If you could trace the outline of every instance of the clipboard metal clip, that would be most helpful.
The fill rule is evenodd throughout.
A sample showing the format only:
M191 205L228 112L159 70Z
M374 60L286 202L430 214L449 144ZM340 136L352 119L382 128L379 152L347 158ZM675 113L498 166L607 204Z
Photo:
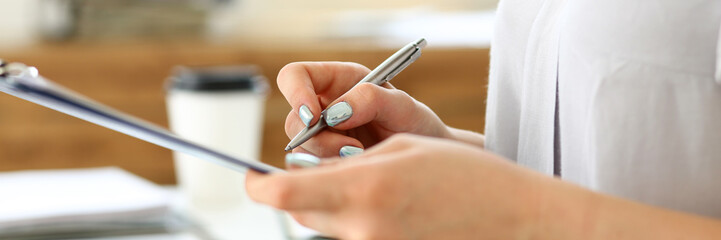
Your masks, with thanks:
M24 74L27 74L31 80L37 80L28 82L39 82L39 73L37 69L38 68L26 66L25 64L14 62L10 63L3 61L5 60L0 59L0 76L3 80L3 83L13 86L16 85L15 77L19 77Z

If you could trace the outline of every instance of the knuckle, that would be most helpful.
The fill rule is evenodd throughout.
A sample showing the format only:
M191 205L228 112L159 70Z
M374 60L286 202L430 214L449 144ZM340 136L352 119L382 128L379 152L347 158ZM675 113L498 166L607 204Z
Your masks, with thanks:
M344 62L344 64L348 64L347 65L358 69L362 71L371 71L367 67L359 63L355 62Z
M397 133L399 134L394 134L389 140L389 142L393 144L404 145L409 145L417 136L414 135L409 133Z
M389 89L393 94L400 98L408 100L415 100L411 95L404 91L399 89Z
M282 67L280 71L279 70L279 75L282 75L287 74L290 72L292 72L302 66L302 63L300 62L291 62Z
M278 74L276 81L279 86L281 86L285 85L286 81L289 81L293 79L291 75L298 72L299 70L303 70L306 63L304 62L294 62L287 64L283 67L281 69Z
M429 160L430 159L435 159L432 157L429 158L430 153L424 148L420 147L420 148L411 149L407 154L405 158L403 158L407 161L411 161L416 162L420 165L421 161Z
M365 66L359 63L353 62L341 62L341 64L344 64L348 69L352 70L352 78L355 79L359 80L366 76L371 70Z
M355 87L356 89L354 90L357 96L361 102L372 103L379 100L380 91L380 87L371 83L363 83Z

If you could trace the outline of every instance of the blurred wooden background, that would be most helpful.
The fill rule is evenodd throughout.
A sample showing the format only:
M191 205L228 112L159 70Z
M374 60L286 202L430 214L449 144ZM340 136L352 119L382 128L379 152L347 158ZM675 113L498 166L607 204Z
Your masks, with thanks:
M42 75L100 102L163 126L167 126L163 84L175 65L197 66L243 64L257 64L270 81L272 91L266 107L262 155L262 161L282 167L283 149L289 140L283 129L284 120L290 108L277 89L275 82L276 74L285 64L295 61L354 61L373 68L397 49L314 46L293 46L281 49L271 47L245 48L240 45L213 45L189 43L150 44L117 44L89 45L85 44L40 46L21 51L0 53L0 58L11 61L17 61L38 67ZM115 165L160 184L173 184L175 180L171 151L4 94L0 94L0 171L59 168L74 168ZM481 132L484 125L485 100L489 59L487 49L463 48L448 48L436 49L429 47L421 58L393 80L395 86L405 91L437 112L446 123L452 126Z

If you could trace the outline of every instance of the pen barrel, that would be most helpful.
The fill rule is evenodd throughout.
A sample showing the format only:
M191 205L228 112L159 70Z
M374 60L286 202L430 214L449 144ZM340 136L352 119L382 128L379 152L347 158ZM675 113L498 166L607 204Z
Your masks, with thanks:
M383 84L391 79L402 70L410 64L410 62L408 62L416 52L420 53L420 48L414 43L410 43L405 46L396 52L387 59L380 64L375 68L366 76L358 83L372 83L378 85Z

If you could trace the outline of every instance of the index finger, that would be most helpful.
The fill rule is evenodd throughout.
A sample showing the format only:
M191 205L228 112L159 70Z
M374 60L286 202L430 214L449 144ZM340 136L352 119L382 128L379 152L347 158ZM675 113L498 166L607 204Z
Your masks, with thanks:
M321 111L331 102L351 88L359 81L371 71L367 68L357 63L343 62L295 62L287 65L281 69L278 75L277 82L279 89L293 109L296 114L302 105L306 105L314 115L311 124L316 122Z

